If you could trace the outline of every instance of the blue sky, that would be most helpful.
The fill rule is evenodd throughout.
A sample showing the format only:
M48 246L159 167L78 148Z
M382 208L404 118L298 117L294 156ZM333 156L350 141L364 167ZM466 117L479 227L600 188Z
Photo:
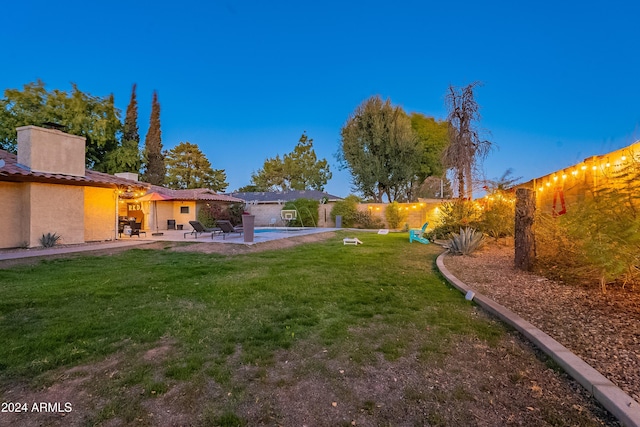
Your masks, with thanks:
M230 191L249 183L251 172L261 168L266 158L290 152L305 129L319 157L328 159L334 176L325 190L344 197L351 192L349 172L339 170L334 156L340 145L340 130L350 114L363 100L377 94L410 112L418 112L441 119L445 117L444 95L449 85L463 86L477 80L484 83L475 93L483 115L480 126L497 147L486 159L484 168L487 179L498 178L508 167L527 180L640 140L640 36L637 31L640 3L634 0L601 2L553 1L436 2L424 1L241 1L115 1L106 2L25 0L3 4L1 88L17 88L41 78L49 89L70 90L72 81L83 91L99 97L114 93L117 107L125 112L134 82L138 88L140 138L146 136L153 90L159 94L163 146L168 149L185 140L199 145L215 169L225 169Z

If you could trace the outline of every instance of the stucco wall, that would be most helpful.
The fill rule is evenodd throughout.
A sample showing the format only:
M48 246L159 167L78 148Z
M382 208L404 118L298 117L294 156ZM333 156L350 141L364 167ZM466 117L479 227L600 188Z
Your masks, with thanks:
M628 146L602 155L589 157L582 162L537 178L521 185L536 192L536 201L537 209L543 212L560 214L570 211L572 204L599 189L608 188L614 188L626 185L625 180L618 178L620 172L630 167L637 167L640 157L640 141Z
M0 216L3 222L2 232L0 232L0 248L9 248L22 247L26 245L28 240L25 228L26 220L29 214L25 196L26 184L18 183L0 182Z
M111 240L115 239L117 223L116 212L116 197L113 189L109 189L90 187L84 187L84 237L85 241L98 241Z
M62 237L59 243L64 244L84 243L84 187L33 183L26 184L31 215L30 222L27 226L28 230L28 243L30 247L40 246L39 240L43 234L56 233Z
M32 126L17 127L18 150L17 161L34 171L80 176L85 176L85 138L64 133L60 131Z
M425 222L429 222L429 229L433 228L438 216L438 208L444 200L436 199L420 199L423 201L412 203L399 203L399 206L406 215L406 219L399 225L400 230L407 224L409 228L421 228ZM388 227L384 209L389 205L385 203L362 203L357 206L360 211L370 212L372 216L380 218L384 223L386 227Z

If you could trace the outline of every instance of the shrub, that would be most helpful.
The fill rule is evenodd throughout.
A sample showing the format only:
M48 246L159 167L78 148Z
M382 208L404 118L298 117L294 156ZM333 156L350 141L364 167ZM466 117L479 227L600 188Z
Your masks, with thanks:
M237 203L233 203L229 205L228 210L229 219L234 225L238 225L242 223L242 215L245 209L244 203L238 202Z
M373 216L370 212L362 211L358 210L355 215L354 220L353 226L357 228L368 229L378 229L384 227L384 223L379 217Z
M455 255L468 255L481 247L484 242L484 237L483 233L468 227L464 229L460 229L459 233L457 234L452 233L448 242L443 245L450 252Z
M408 215L406 211L403 211L398 203L394 201L386 206L385 211L385 216L390 229L398 229L402 222L406 221Z
M488 195L482 202L483 208L481 211L477 225L478 229L495 239L512 236L514 235L515 217L515 205L513 197L509 194L501 191L497 191Z
M45 235L44 233L42 236L39 240L42 246L46 248L48 248L52 247L56 245L61 236L55 233L48 233Z
M317 227L319 216L319 201L310 199L301 198L293 201L286 202L283 209L288 210L297 210L297 218L289 224L293 226L310 226Z
M335 223L336 216L340 215L342 218L342 226L347 228L354 227L356 222L356 216L358 216L358 204L360 203L360 199L354 195L349 195L344 199L335 203L330 213L331 218Z
M226 205L222 205L217 203L207 203L200 208L197 215L197 220L202 223L206 227L214 227L216 220L231 220L230 209ZM241 222L241 218L238 218L234 224Z
M433 240L440 238L444 238L464 227L477 227L480 219L480 211L477 204L471 201L458 199L453 201L443 202L439 208L439 213L433 230L428 233L428 239Z
M595 277L604 294L607 284L617 281L623 284L637 281L637 267L640 263L639 255L640 243L640 219L616 190L611 190L584 199L573 204L566 214L556 218L549 215L541 214L536 216L536 243L537 251L536 268L544 275L571 282L590 283Z

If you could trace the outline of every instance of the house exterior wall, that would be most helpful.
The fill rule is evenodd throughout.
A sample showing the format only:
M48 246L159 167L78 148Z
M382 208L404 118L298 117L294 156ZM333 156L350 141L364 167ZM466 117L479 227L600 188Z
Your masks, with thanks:
M28 167L33 171L78 176L85 176L85 138L64 133L60 131L32 126L17 127L18 149L17 161L21 164Z
M40 246L40 239L43 234L55 233L61 236L59 243L66 244L84 243L84 187L36 183L27 183L26 187L28 208L30 212L28 224L25 225L29 233L26 237L29 247Z
M184 229L190 229L189 221L196 220L197 216L197 207L195 201L182 201L178 202L174 202L171 215L171 218L165 218L164 224L166 229L167 223L166 219L176 219L176 225L181 224L183 225ZM189 213L181 213L181 207L189 207Z
M117 230L116 203L117 200L115 190L106 188L84 187L84 241L98 241L111 240L115 239Z
M27 245L27 235L25 228L29 213L25 201L26 189L26 185L22 183L0 182L0 212L0 216L3 220L3 228L0 234L0 248L9 248L22 247Z

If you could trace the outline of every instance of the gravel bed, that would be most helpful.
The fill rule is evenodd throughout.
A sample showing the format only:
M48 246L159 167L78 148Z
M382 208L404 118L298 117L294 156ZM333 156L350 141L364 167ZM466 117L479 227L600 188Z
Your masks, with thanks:
M492 243L470 256L457 256L447 255L444 260L446 267L457 277L478 292L491 298L514 312L551 336L609 379L638 402L640 397L640 289L625 288L610 286L605 295L595 283L589 286L573 285L556 282L535 274L514 269L514 246Z

